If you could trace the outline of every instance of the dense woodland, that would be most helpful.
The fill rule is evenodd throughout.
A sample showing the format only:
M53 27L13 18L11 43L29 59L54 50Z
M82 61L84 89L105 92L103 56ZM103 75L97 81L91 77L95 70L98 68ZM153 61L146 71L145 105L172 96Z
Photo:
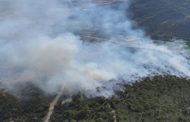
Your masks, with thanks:
M80 94L72 97L72 102L64 103L65 98L64 96L61 98L56 106L55 110L51 119L52 122L114 122L115 120L118 122L157 122L167 122L165 121L174 122L190 122L190 81L183 78L178 78L174 76L156 76L152 78L144 78L141 82L136 82L130 85L123 85L124 91L116 91L116 96L108 99L102 97L90 98L86 98L84 95ZM26 91L23 93L28 93L22 96L22 99L13 96L2 90L0 93L0 122L8 122L12 121L17 122L41 122L47 111L49 103L52 98L42 94L40 90L33 88L33 91Z

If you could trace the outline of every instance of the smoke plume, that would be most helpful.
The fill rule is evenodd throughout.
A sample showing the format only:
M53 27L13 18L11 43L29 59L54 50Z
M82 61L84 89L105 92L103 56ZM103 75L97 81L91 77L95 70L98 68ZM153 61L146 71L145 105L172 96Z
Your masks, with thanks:
M128 0L53 0L1 0L0 4L0 82L4 88L11 89L15 89L15 84L29 82L34 84L45 92L50 94L57 93L62 87L65 94L73 94L81 92L87 95L100 95L109 96L113 94L113 91L121 81L129 82L149 76L166 74L189 78L190 76L190 64L188 60L189 53L186 46L180 39L169 43L156 44L139 29L133 29L133 22L128 19L128 7L130 3ZM96 88L104 88L98 94Z

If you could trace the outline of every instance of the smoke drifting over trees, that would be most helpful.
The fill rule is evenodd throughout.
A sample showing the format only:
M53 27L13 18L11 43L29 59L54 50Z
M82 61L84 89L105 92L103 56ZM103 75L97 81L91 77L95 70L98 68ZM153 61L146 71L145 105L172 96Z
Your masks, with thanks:
M98 95L109 96L113 94L113 90L120 81L119 79L129 82L148 76L167 74L190 78L190 67L188 59L189 54L185 44L181 40L163 44L155 44L154 41L144 35L143 30L132 29L133 23L127 18L127 9L130 3L129 1L114 1L114 4L103 4L94 0L53 0L42 0L38 1L26 0L8 0L0 2L0 81L4 88L11 90L17 89L16 84L31 82L47 93L56 93L63 87L65 94L73 94L81 92L87 95ZM81 37L88 32L92 33L92 36L97 37L99 41L89 41ZM104 87L101 92L97 92L97 87L101 88Z

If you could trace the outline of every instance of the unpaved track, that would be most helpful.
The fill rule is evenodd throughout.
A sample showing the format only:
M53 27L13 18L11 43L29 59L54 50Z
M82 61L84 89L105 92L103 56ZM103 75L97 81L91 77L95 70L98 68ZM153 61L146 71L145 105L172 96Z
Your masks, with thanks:
M57 103L59 99L62 95L63 94L63 90L61 90L53 100L50 104L49 107L48 112L44 118L42 122L50 122L50 119L55 107L55 106Z

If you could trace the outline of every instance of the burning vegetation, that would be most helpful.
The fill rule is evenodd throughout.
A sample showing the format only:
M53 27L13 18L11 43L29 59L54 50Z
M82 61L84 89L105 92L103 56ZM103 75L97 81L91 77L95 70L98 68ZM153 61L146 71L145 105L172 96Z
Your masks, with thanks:
M0 89L0 121L5 122L58 122L62 121L69 122L104 122L163 121L190 121L190 98L190 64L189 60L190 52L186 41L168 38L156 38L149 30L145 32L137 28L136 24L129 17L141 24L134 14L132 18L129 8L138 13L137 9L143 7L132 5L130 8L130 1L126 0L58 0L53 1L49 0L34 1L28 0L22 0L14 1L8 0L6 1L0 1L0 27L0 64ZM161 39L169 41L159 41L153 39ZM147 36L146 32L149 32L152 37ZM168 23L167 19L163 24Z
M190 97L190 81L185 79L172 76L158 76L150 78L145 78L140 82L136 82L130 85L123 85L123 91L116 91L116 95L108 99L102 97L88 98L80 93L71 97L72 101L67 102L63 102L68 98L63 95L58 102L52 115L50 121L53 122L58 122L62 121L67 122L114 122L114 116L116 116L116 121L119 122L142 121L182 121L190 121L190 103L189 105ZM27 97L30 96L29 98L25 99L21 99L11 95L4 91L0 91L0 122L8 122L12 121L17 122L42 122L48 110L48 106L53 96L52 97L44 95L40 90L34 88L30 93L26 88L23 92L27 93Z

